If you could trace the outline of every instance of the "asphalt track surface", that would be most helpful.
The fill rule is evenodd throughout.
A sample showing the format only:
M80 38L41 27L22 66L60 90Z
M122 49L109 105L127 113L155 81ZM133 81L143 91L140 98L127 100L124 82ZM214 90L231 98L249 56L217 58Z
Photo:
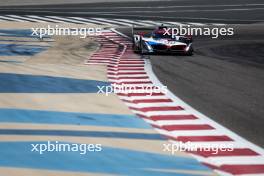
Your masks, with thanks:
M84 3L84 0L77 1L73 4L64 3L58 4L60 1L45 1L46 4L50 3L50 5L27 5L23 6L23 1L17 1L7 1L0 3L0 14L6 14L27 15L31 14L38 15L50 15L73 16L99 17L108 18L142 19L149 20L163 20L185 22L193 21L191 22L214 23L227 23L231 24L252 23L260 23L264 21L264 4L262 0L235 0L231 1L227 0L182 0L160 1L134 1L108 2L110 1L93 3L87 0L88 3ZM30 3L35 4L31 1L25 1Z
M264 42L263 25L253 25L247 26L233 26L235 29L235 35L231 37L215 39L207 37L194 37L194 44L195 52L193 56L170 55L148 55L155 73L161 82L169 88L175 94L193 107L214 120L254 143L264 147L264 141L263 137L264 131L264 121L263 117L264 111ZM131 36L131 30L127 29L120 29L120 31Z
M203 23L206 22L240 24L246 23L252 25L236 26L235 35L232 37L217 39L212 39L204 37L196 37L194 43L195 53L192 57L169 55L161 55L149 56L153 65L154 71L160 80L172 91L178 96L195 108L211 118L249 140L263 147L264 145L263 130L264 122L263 118L264 108L264 42L263 25L254 25L251 23L263 23L264 19L264 3L260 0L237 0L233 1L223 0L195 0L183 1L141 2L94 3L53 5L18 6L20 7L11 6L0 7L0 14L30 15L28 14L43 15L80 16L95 17L137 19L186 21L199 22ZM127 34L131 34L129 29L122 29L121 31Z

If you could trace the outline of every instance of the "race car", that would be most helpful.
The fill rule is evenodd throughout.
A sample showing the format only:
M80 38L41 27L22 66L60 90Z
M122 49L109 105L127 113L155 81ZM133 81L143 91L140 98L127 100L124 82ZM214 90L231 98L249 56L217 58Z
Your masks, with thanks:
M155 30L151 32L150 36L146 36L146 34L141 32L135 34L133 31L133 48L134 52L142 54L146 54L165 53L178 53L186 55L192 55L193 53L192 41L192 37L188 36L174 36L170 33L166 32L167 27L163 26L158 26Z

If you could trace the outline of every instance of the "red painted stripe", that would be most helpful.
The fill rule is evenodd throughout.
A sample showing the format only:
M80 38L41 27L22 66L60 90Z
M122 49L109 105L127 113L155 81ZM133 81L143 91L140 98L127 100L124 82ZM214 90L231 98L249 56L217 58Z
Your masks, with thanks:
M217 152L212 149L208 148L210 149L206 149L206 151L202 149L195 151L189 151L187 152L191 153L205 157L223 156L255 156L259 155L259 154L252 150L248 148L235 148L231 150L229 148L227 151L223 151L224 148L221 149L223 150L218 150Z
M150 84L153 82L149 81L141 81L135 82L137 81L133 82L122 81L117 83L118 84ZM154 94L150 95L153 96L153 95ZM149 94L148 93L148 95L149 95Z
M134 103L155 103L170 102L174 102L170 99L143 99L141 100L133 100Z
M129 67L137 67L142 68L145 66L143 65L120 65L122 66L118 65L119 66L115 65L117 66L110 65L107 67L113 67L118 68L127 67L128 69L132 69Z
M194 142L209 142L230 141L234 141L231 138L225 135L222 135L218 136L181 136L177 137L167 136L169 139L185 142L189 142L187 141Z
M206 124L200 124L202 125L198 124L200 125L168 125L160 126L154 125L154 127L162 129L169 131L182 130L209 130L216 129L211 126Z
M135 79L133 80L140 79L147 79L150 77L146 76L143 76L139 77L125 77L111 78L112 79L118 80L125 79L133 79L131 80Z
M153 121L168 120L190 120L199 119L195 116L193 115L161 115L145 116L140 114L136 114L140 117L153 120Z
M143 86L142 87L138 86L127 86L125 85L123 86L130 90L141 90L146 88L142 88ZM117 87L116 87L117 89L119 88ZM123 94L126 95L128 94ZM119 85L118 83L117 85ZM153 88L154 88L154 87L153 86ZM140 92L139 91L139 93L140 93Z
M144 67L134 68L121 68L113 67L113 66L107 69L111 70L112 69L113 71L113 68L115 72L117 70L124 71L122 70L131 71L144 70ZM146 73L146 72L145 71L145 73Z
M136 57L138 56L132 57L131 55L127 55L127 56L123 54L122 57L121 61L127 61L131 60L140 61L145 61L140 57Z
M120 75L111 76L113 75L110 76L109 74L108 78L113 79L128 79L126 78L130 79L134 78L139 79L143 78L141 79L146 79L149 77L147 76L133 77L132 77L129 75L124 75L126 76L122 75L124 76ZM145 88L149 88L147 89L154 88L159 89L154 86L150 86L152 87L149 86L147 87L143 87ZM142 88L142 86L138 86L138 88ZM133 87L134 89L134 86Z
M136 103L134 104L141 103L157 103L168 102L172 102L172 100L170 99L143 99L141 100L131 100L133 101L127 100L123 100L123 101L131 103Z
M149 107L141 108L129 107L130 109L144 112L155 111L164 111L179 110L183 110L183 108L179 106L176 106L172 107Z
M139 59L125 59L127 60L122 59L122 58L121 56L120 63L123 64L125 62L133 63L140 62L144 63L145 62Z
M112 54L106 53L108 54L102 53L98 54L94 54L90 57L111 57L120 56L120 54Z
M123 62L125 61L120 61L119 64L143 64L145 63L141 61L135 62L131 62L127 61Z
M146 74L146 72L121 72L119 73L108 73L108 75L119 75L132 74Z
M252 164L243 165L245 164L241 165L221 165L223 166L219 167L219 170L223 170L224 171L235 175L244 174L263 174L264 176L264 164L256 164L258 165Z
M234 175L247 174L260 174L264 175L264 164L252 164L234 165L223 165L219 167L218 167L214 165L202 162L202 164L206 165L208 167L216 170L220 170Z

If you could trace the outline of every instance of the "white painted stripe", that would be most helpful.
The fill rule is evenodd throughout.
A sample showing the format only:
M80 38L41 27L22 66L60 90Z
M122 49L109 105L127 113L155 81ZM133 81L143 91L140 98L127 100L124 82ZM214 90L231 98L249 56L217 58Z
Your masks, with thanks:
M19 19L9 17L5 16L0 16L0 19L2 19L10 21L11 20L12 21L23 22L27 22L27 21Z
M108 80L113 81L117 83L126 82L143 82L150 81L148 78L146 79L117 79L119 80L115 79L110 79Z
M129 60L125 60L121 59L120 62L120 64L140 64L144 65L145 64L143 60L135 60L133 59Z
M118 73L130 73L140 72L144 72L144 70L120 70L117 68L110 68L114 70L115 71L110 70L106 71L109 73L113 73L118 75ZM119 74L121 75L123 74Z
M148 119L149 123L161 125L201 125L206 123L204 121L199 119L194 119L196 120L192 119L193 120L187 119L189 120L163 120L155 121L149 120Z
M77 20L69 19L65 17L61 18L63 17L53 16L45 16L52 19L57 19L55 20L63 22L66 23L64 22L73 23L88 24L87 22L82 22Z
M147 74L123 74L123 75L113 75L111 76L112 78L119 78L119 77L141 77L141 76L147 76ZM110 76L109 77L110 77Z
M159 26L163 24L162 22L153 21L149 20L138 20L138 21L152 25L158 25Z
M25 20L30 22L34 21L32 22L46 23L46 21L39 20L31 18L24 17L15 15L5 15L7 16L20 19Z
M69 18L77 20L80 20L95 24L108 25L112 25L109 23L107 23L95 20L83 18L77 17L69 17Z
M58 20L47 17L42 17L30 15L29 17L33 16L31 17L36 18L46 20L52 21L56 23L70 23L62 20Z
M150 83L137 83L137 84L130 82L131 83L126 83L122 82L124 83L118 83L120 84L124 84L126 86L134 86L132 85L136 86L134 85L139 86L145 86ZM115 83L116 83L116 82L115 81Z
M129 64L125 63L120 63L117 65L118 67L122 66L126 66L132 68L129 66L144 66L144 62L142 63L127 63Z
M197 23L191 22L193 23L189 23L187 24L198 26L205 26L207 24L201 23Z
M219 23L213 23L210 25L221 26L225 26L227 24Z
M182 136L180 137L196 136L196 137L203 136L212 136L223 135L225 134L220 133L216 130L181 130L169 131L157 128L155 129L161 134L168 136L177 137ZM208 142L207 143L208 145Z
M59 21L52 19L44 17L32 15L25 15L28 17L36 19L40 19L40 21L51 22L60 23L63 21Z
M89 59L88 62L93 63L109 63L109 61L106 61L94 60Z
M178 26L184 26L188 24L176 22L165 22L167 23Z
M115 20L106 19L102 18L91 18L93 19L101 21L110 23L111 24L121 25L128 26L133 26L131 24L117 21Z
M133 103L127 103L129 106L134 107L142 108L145 107L168 107L168 106L170 107L175 106L179 106L174 102L165 102L163 103L135 103L137 104ZM144 90L141 91L146 92L146 90L144 89ZM147 93L151 94L151 92L147 92ZM135 90L138 91L140 90Z

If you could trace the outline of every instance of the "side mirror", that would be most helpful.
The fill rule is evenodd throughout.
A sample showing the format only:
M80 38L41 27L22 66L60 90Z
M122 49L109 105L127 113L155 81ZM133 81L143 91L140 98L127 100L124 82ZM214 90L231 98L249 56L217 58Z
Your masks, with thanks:
M140 35L134 35L134 40L135 42L139 42L140 40Z

